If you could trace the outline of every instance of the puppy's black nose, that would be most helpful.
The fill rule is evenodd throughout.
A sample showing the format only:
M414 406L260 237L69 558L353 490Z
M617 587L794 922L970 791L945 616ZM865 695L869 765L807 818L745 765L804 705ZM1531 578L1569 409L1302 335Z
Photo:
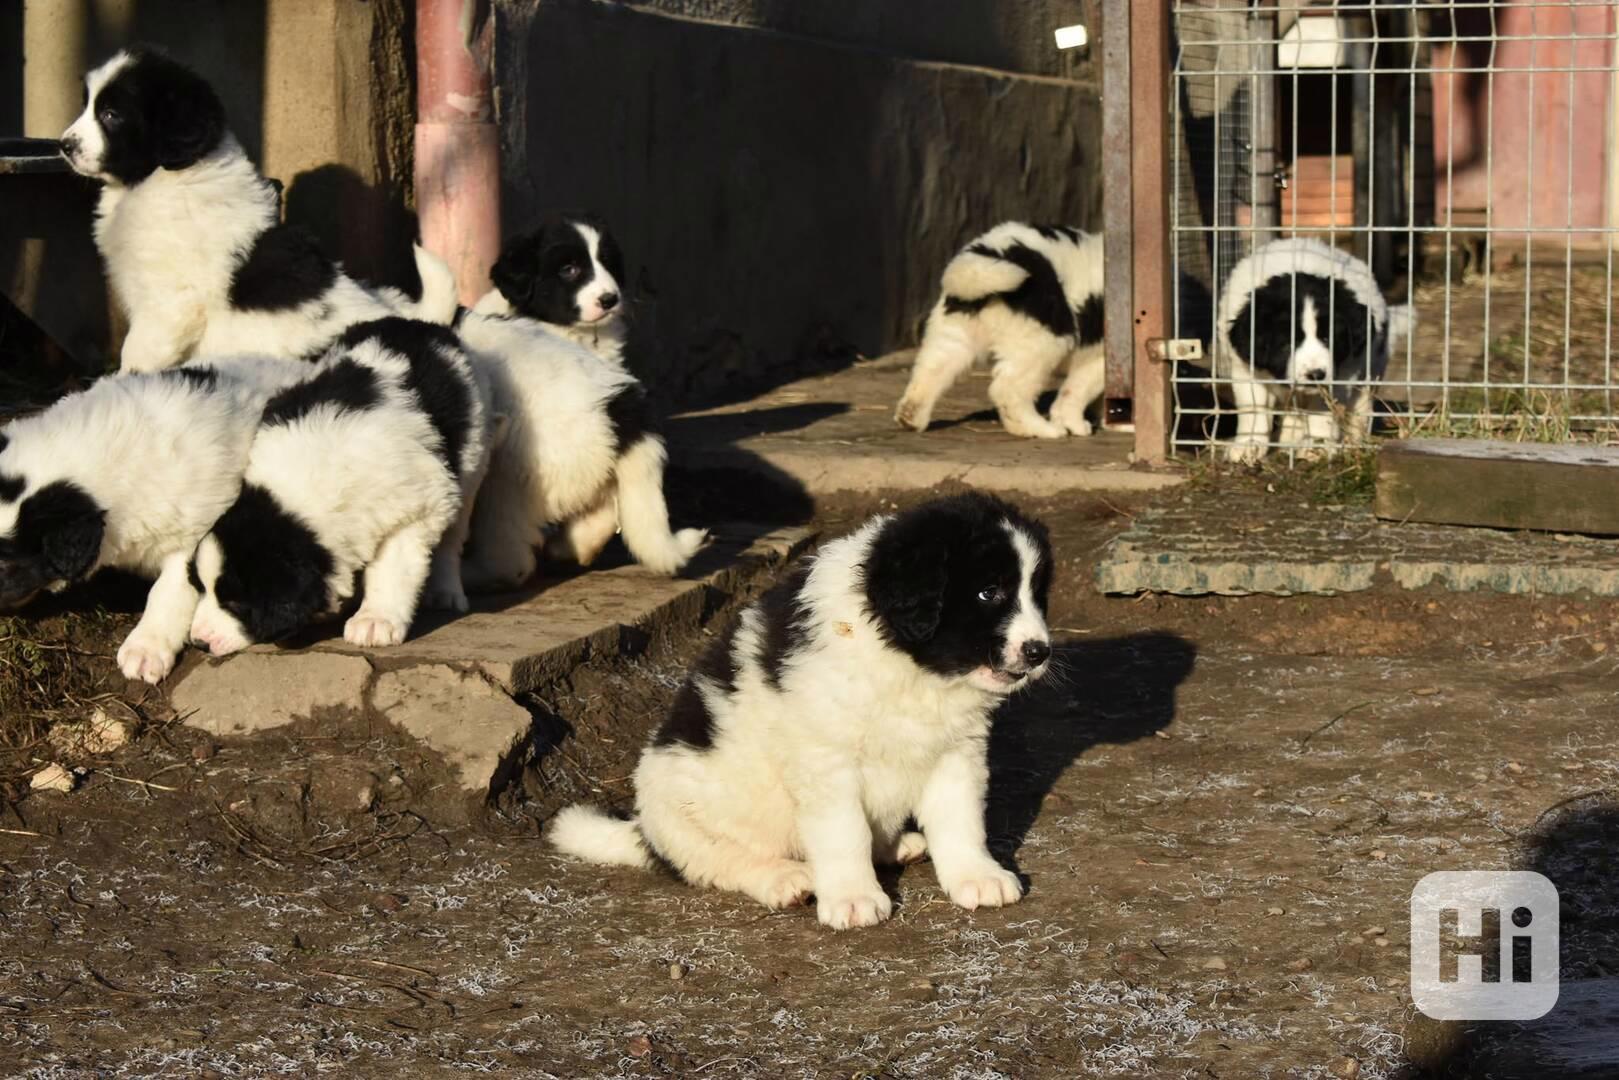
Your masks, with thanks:
M605 293L600 296L598 303L602 311L609 311L616 307L619 301L619 295L615 293Z
M1316 369L1312 369L1305 373L1306 380L1315 381L1322 381L1327 378L1327 374L1324 370Z
M1047 660L1051 653L1050 645L1045 641L1039 640L1031 640L1024 643L1021 647L1022 656L1030 666L1037 666Z

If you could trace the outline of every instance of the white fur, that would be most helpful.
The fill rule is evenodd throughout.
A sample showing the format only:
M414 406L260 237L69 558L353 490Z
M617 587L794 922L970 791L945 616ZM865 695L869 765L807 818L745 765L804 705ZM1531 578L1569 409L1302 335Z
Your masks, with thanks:
M157 684L169 673L187 635L197 598L188 581L185 565L197 543L237 495L261 409L268 394L298 369L257 358L208 364L220 372L214 388L199 387L175 375L144 374L105 378L37 415L14 421L3 430L9 444L0 453L0 473L25 479L28 492L62 479L81 486L105 511L105 533L94 569L113 567L156 579L140 621L118 650L117 661L125 676ZM11 533L20 501L0 504L0 536Z
M662 487L665 449L661 437L648 434L615 455L607 402L637 382L613 356L600 356L531 319L477 313L503 307L505 300L486 297L457 327L490 384L494 410L508 419L504 439L495 451L475 507L465 570L470 587L488 589L512 588L527 580L536 567L535 550L548 526L561 525L553 552L588 565L620 527L631 554L646 568L665 574L677 573L706 541L708 534L695 528L671 532Z
M398 314L448 324L455 311L455 284L446 265L423 249L416 248L416 264L424 285L422 301L413 304L396 290L369 290L341 272L324 295L291 311L238 311L228 300L232 274L257 237L279 220L278 196L228 132L213 154L182 170L159 169L129 187L101 172L105 141L95 114L96 93L117 72L140 60L121 52L86 76L89 104L63 135L78 140L77 152L68 159L76 171L103 182L94 225L95 242L105 260L113 293L130 322L121 355L122 372L153 371L172 366L190 357L252 353L296 360L313 354L353 323Z
M1237 412L1238 432L1225 450L1231 461L1254 462L1268 454L1275 414L1281 404L1294 402L1294 388L1333 378L1334 364L1327 321L1330 313L1316 311L1314 303L1307 298L1300 313L1300 329L1306 340L1289 355L1289 378L1282 383L1255 369L1236 353L1229 337L1232 326L1253 293L1274 278L1295 275L1312 275L1339 281L1356 300L1367 307L1375 329L1387 332L1384 355L1372 358L1375 370L1381 371L1387 360L1387 346L1398 337L1409 334L1414 318L1409 305L1390 310L1369 267L1358 258L1311 238L1283 238L1264 244L1237 263L1224 285L1217 313L1218 359L1229 363L1232 396ZM1319 444L1332 449L1345 441L1363 442L1369 432L1372 408L1371 384L1358 389L1349 411L1347 432L1335 412L1285 413L1280 438L1289 445Z
M635 772L636 819L617 823L583 806L559 814L548 834L552 845L582 860L644 866L648 845L694 884L742 892L771 907L795 906L815 894L819 921L836 929L870 925L889 917L892 903L875 876L874 862L908 862L930 851L941 887L954 902L968 909L1014 903L1022 896L1021 882L990 855L986 845L987 742L991 717L1005 695L1044 674L1044 662L1018 678L999 678L986 666L957 677L933 674L884 641L868 607L863 577L867 558L887 518L875 518L851 535L828 544L814 560L800 594L806 642L781 665L779 686L771 686L759 661L764 625L759 607L746 609L731 644L738 692L728 695L696 673L695 684L714 720L712 746L700 750L679 742L648 745ZM1008 624L1008 642L1048 641L1047 627L1032 597L1034 543L1011 526L1022 566L1017 605ZM927 839L904 828L913 816Z
M253 440L243 481L268 490L279 505L307 525L333 559L326 585L333 615L351 595L355 574L363 572L362 604L345 626L345 639L361 646L388 646L404 641L421 600L465 611L458 556L469 516L466 511L487 461L490 422L486 386L463 355L449 358L468 380L472 401L466 442L457 468L449 471L439 456L440 438L407 383L408 362L370 339L307 368L309 378L347 356L378 373L383 398L377 406L356 412L322 405L290 423L261 426ZM220 542L210 533L196 549L197 572L204 588L189 635L218 657L252 644L245 628L219 605L213 589L220 570Z
M1092 425L1085 415L1105 389L1105 361L1101 343L1080 346L1075 337L1054 335L1048 327L997 302L976 312L948 311L946 299L975 300L1014 290L1022 284L1028 273L1013 263L971 250L978 245L1001 251L1020 243L1045 257L1054 268L1071 308L1077 312L1088 298L1100 296L1103 289L1103 248L1101 236L1081 233L1078 240L1048 237L1037 229L1019 222L1006 222L977 238L953 258L943 273L941 295L929 317L910 380L895 413L899 425L925 432L939 398L974 361L988 354L995 358L989 393L1004 428L1011 434L1027 437L1054 438L1091 435ZM1049 419L1040 415L1035 403L1065 360L1069 368Z

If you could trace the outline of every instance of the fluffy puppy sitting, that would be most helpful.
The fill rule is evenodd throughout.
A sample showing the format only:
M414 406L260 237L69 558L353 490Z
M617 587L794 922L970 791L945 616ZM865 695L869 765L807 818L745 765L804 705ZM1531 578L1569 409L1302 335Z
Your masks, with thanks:
M228 129L222 104L206 80L150 47L122 51L86 75L86 109L61 136L62 154L76 172L102 182L93 233L116 298L130 321L120 360L124 372L156 370L177 364L190 355L225 355L248 352L298 359L316 356L349 324L399 313L448 324L455 311L455 286L447 266L418 247L416 259L423 286L422 300L414 305L396 290L368 290L342 272L303 228L280 224L277 190L261 176Z
M635 771L636 818L620 822L581 805L560 812L549 834L552 844L575 857L599 863L647 867L656 854L691 883L742 892L773 908L815 899L820 922L839 929L876 924L890 915L891 903L875 876L874 862L908 861L930 852L942 889L967 909L1016 903L1021 882L994 859L986 847L987 746L991 717L1004 698L1045 675L1052 652L1044 613L1054 564L1045 528L998 499L976 494L933 501L895 516L879 516L836 542L749 607L694 668ZM913 817L922 833L904 831Z
M141 619L119 648L116 659L124 676L157 684L168 674L188 635L197 598L186 571L192 551L211 525L236 499L261 410L277 379L296 368L249 359L183 367L160 373L105 378L36 415L13 421L0 432L0 605L21 604L41 589L59 589L110 566L155 579Z
M564 212L544 217L534 230L507 243L490 271L493 287L473 309L484 315L519 315L540 322L612 362L624 363L630 333L624 289L624 263L619 245L602 217L588 212Z
M250 451L240 494L197 545L190 567L193 586L203 594L190 629L191 638L219 657L256 642L274 642L342 608L362 576L362 603L344 627L345 640L363 646L395 645L405 639L423 594L430 605L465 609L458 559L469 504L488 450L486 391L452 332L445 328L399 318L354 326L306 377L269 398Z
M1086 413L1102 395L1105 385L1103 342L1103 238L1066 226L1034 226L1007 221L974 240L952 259L943 273L941 296L929 316L907 388L897 407L895 420L903 427L925 432L940 395L980 356L992 355L995 363L988 393L1005 430L1012 435L1045 438L1092 434ZM1038 412L1037 399L1065 360L1069 368L1048 420Z
M643 386L624 366L620 349L599 343L594 352L554 320L609 314L616 309L616 278L601 264L604 259L620 271L616 246L604 246L606 233L586 225L548 226L508 245L490 273L496 287L457 322L457 330L488 375L494 409L508 421L476 504L465 572L473 588L498 589L518 586L532 575L545 529L556 526L548 554L588 566L618 531L635 560L650 570L671 575L681 570L708 539L702 529L671 530L662 484L667 451Z
M1279 437L1290 446L1313 444L1335 447L1346 439L1359 443L1367 436L1373 405L1373 388L1384 376L1392 341L1409 333L1413 320L1410 306L1389 307L1369 267L1356 257L1310 238L1286 238L1265 243L1235 265L1221 293L1217 327L1220 349L1215 361L1228 363L1238 429L1226 452L1233 461L1256 461L1269 452L1276 410L1287 407Z

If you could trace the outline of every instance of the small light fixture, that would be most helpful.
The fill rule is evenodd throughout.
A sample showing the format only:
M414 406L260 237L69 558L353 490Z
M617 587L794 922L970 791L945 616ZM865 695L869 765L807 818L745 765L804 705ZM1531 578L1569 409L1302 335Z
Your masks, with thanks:
M1067 26L1060 27L1055 30L1055 40L1057 48L1064 50L1085 47L1088 43L1088 30L1084 24L1075 24Z

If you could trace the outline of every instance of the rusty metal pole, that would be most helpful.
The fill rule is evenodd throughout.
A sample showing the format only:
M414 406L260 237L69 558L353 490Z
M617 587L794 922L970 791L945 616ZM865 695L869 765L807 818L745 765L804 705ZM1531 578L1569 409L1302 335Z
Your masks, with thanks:
M1131 151L1130 0L1104 0L1102 36L1103 81L1102 86L1102 162L1105 280L1104 305L1104 335L1106 362L1104 421L1122 427L1130 424L1134 381L1133 292L1131 229L1133 225L1133 185Z
M1170 253L1168 145L1170 74L1169 24L1171 0L1138 0L1128 5L1130 62L1132 223L1131 238L1135 456L1137 463L1162 464L1168 459L1173 418L1170 379L1173 363L1153 359L1149 343L1171 337L1172 290Z
M489 287L488 271L499 252L501 234L499 149L491 86L493 18L488 0L416 0L417 120L415 131L415 189L422 244L450 264L463 304L472 305Z

